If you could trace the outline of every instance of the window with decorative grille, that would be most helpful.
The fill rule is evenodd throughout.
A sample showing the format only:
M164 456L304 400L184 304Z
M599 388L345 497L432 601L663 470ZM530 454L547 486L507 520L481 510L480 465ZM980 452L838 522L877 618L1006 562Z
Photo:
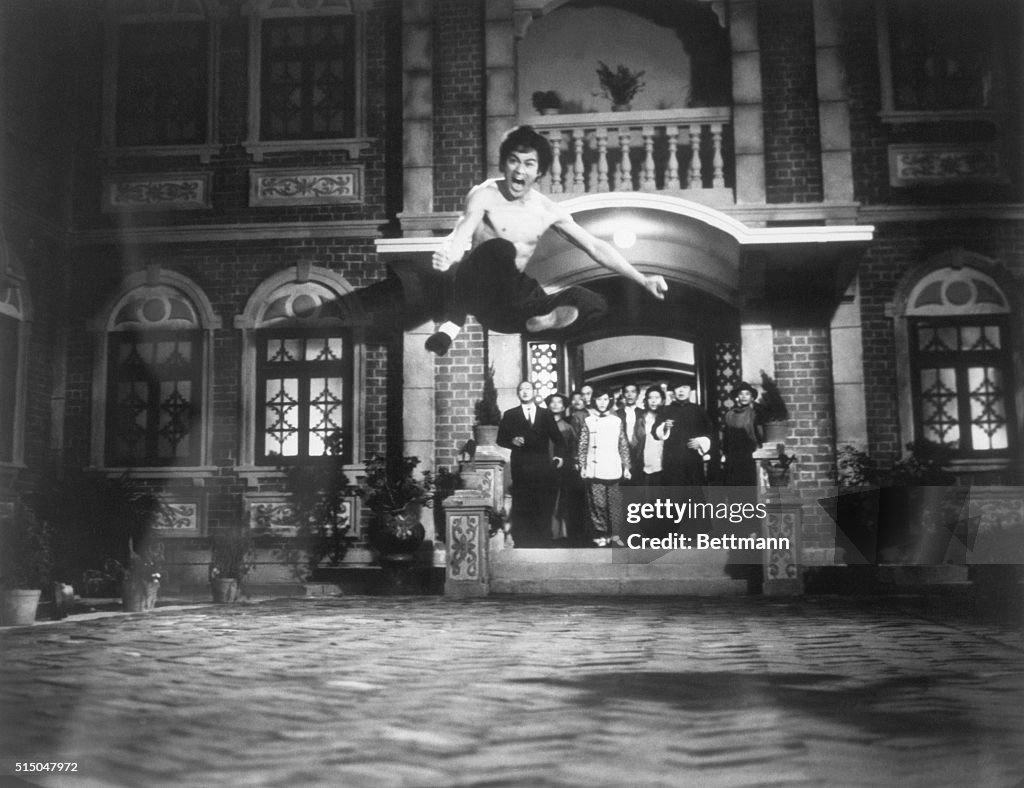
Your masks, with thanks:
M300 461L325 456L331 452L329 440L341 433L342 461L349 462L352 457L352 348L349 334L340 330L319 331L287 330L261 332L257 352L257 388L261 401L258 407L257 430L257 461L264 465Z
M121 146L176 145L204 143L207 135L209 26L205 21L121 25L119 29L117 79L116 145Z
M356 99L354 24L352 17L330 17L270 19L262 23L261 137L268 140L319 139L349 137L355 135Z
M108 402L106 463L113 466L169 466L198 464L200 455L200 433L202 357L201 331L119 331L110 333L108 363Z
M19 368L20 361L19 356L18 329L19 321L9 316L0 314L0 370L5 370L0 376L0 462L11 462L14 458L14 433L16 404L16 384L19 377L15 373Z
M1012 387L1011 357L1008 351L1008 324L1005 316L990 315L971 318L916 318L911 321L911 353L917 433L922 438L955 447L962 457L1001 456L1011 453L1013 438L1011 427Z

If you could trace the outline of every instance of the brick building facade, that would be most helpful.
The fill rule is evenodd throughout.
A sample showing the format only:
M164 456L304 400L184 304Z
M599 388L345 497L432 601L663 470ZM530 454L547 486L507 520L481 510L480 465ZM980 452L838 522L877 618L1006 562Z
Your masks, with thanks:
M811 491L832 483L836 448L852 444L888 467L914 439L941 438L957 449L953 469L963 483L999 487L1006 523L1022 526L1024 384L1024 170L1021 165L1020 8L1000 0L923 14L913 0L681 0L677 3L400 0L16 0L1 7L4 133L0 289L5 381L0 392L0 503L10 512L63 467L131 477L160 494L178 515L165 528L185 556L215 530L268 526L287 538L287 500L272 452L315 459L328 425L344 425L347 470L357 479L370 456L392 452L420 456L424 468L453 467L470 432L485 365L494 363L502 408L513 405L515 384L525 376L559 389L668 375L692 379L701 402L717 418L731 384L772 374L791 410L787 450L798 456L793 488ZM557 146L556 165L541 186L596 235L615 241L642 271L666 276L671 297L656 305L563 244L542 242L534 269L547 284L589 284L610 299L611 316L589 334L533 345L525 338L488 333L472 319L447 356L437 359L422 348L433 325L389 333L367 327L349 294L416 258L427 259L476 182L495 173L499 135L522 121L533 124ZM627 113L611 112L594 75L595 60L616 57L628 46L647 83ZM802 562L833 561L834 530L820 513L804 516ZM338 362L341 373L309 366L276 373L273 352L292 353L293 343ZM529 97L552 88L566 100L561 115L534 116ZM198 570L183 559L177 583L195 583ZM960 39L940 34L952 24L968 25ZM135 357L147 359L149 374L132 371ZM671 98L686 81L689 100Z

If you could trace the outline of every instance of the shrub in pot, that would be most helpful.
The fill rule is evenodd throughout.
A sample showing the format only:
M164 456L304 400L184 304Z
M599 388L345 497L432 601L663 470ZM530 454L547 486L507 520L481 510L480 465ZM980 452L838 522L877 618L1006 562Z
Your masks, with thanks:
M39 518L31 511L18 504L10 515L0 520L0 625L20 625L31 624L35 621L41 592L50 582L52 563L50 529L46 521Z

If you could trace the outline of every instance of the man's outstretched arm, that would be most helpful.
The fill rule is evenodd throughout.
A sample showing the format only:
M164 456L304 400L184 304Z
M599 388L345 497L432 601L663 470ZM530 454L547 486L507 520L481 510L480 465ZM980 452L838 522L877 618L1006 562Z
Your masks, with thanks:
M464 210L458 219L451 233L444 239L440 248L433 253L432 260L434 268L440 270L446 270L463 256L472 244L472 239L477 228L483 220L486 212L485 195L480 187L476 187L468 193Z
M585 252L600 265L641 285L658 299L664 299L668 288L665 279L659 275L644 275L633 266L614 246L596 237L582 227L570 216L566 216L552 225L561 235Z

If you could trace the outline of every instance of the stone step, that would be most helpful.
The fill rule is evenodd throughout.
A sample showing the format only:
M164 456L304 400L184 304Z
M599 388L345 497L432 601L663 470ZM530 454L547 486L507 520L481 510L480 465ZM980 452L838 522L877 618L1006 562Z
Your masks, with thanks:
M625 578L577 579L568 578L522 579L507 577L494 577L490 584L490 593L502 595L515 595L610 596L692 596L705 597L740 596L749 594L747 581L728 578L679 578L657 579L635 577Z
M490 592L499 594L622 595L667 595L720 596L748 594L748 581L734 575L750 571L747 566L727 567L728 554L723 551L598 549L514 549L492 551L490 565Z

